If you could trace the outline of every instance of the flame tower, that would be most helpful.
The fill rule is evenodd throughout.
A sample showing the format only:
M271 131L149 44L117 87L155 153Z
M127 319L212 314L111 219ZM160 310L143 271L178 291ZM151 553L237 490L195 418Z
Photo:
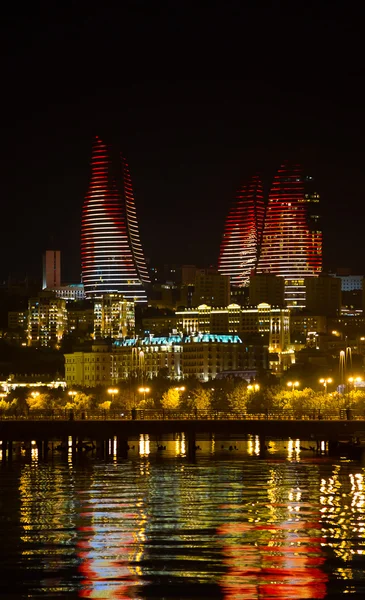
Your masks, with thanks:
M92 298L114 292L123 294L126 299L138 302L146 302L146 294L144 285L150 283L140 239L130 173L126 160L109 146L96 137L93 143L91 165L91 178L88 191L83 203L81 234L81 252L82 274L86 298Z
M322 234L319 228L319 220L318 209L319 195L312 191L313 181L311 177L303 178L301 166L284 163L277 172L270 191L260 256L257 272L262 273L269 273L284 277L285 281L285 298L287 306L305 306L305 277L318 275L322 268Z
M254 176L249 182L240 189L227 218L219 255L218 268L222 274L230 276L232 286L248 287L250 274L256 270L262 237L265 211L262 186L259 176Z

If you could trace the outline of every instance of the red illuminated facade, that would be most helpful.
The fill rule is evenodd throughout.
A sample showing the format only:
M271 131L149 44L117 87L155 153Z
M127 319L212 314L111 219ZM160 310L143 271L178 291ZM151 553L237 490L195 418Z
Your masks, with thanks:
M82 277L87 298L99 297L103 294L116 292L124 295L126 299L141 303L146 301L145 285L149 283L149 278L141 244L132 185L128 165L125 159L97 137L93 144L91 166L92 171L89 188L85 198L82 212L81 247Z
M257 273L268 273L284 277L285 283L285 298L287 306L305 306L305 277L318 275L322 269L322 234L319 228L319 219L318 210L319 196L313 189L313 181L311 177L304 178L300 166L286 163L281 166L276 175L270 191L260 256Z
M221 245L218 268L222 274L230 276L232 286L248 287L251 273L255 272L258 260L263 230L265 209L264 205L262 185L259 176L254 176L248 184L243 186L237 195L226 222L223 238Z

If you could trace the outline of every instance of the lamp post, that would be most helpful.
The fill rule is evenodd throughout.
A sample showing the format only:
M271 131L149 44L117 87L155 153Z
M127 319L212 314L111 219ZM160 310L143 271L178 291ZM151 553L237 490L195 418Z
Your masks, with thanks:
M363 380L361 376L360 378L359 376L357 377L350 377L348 378L349 388L350 390L350 387L355 387L355 384L361 382Z
M143 402L145 402L145 397L147 392L147 395L150 391L150 388L148 387L141 387L139 388L138 389L139 393L142 393L143 395Z
M324 386L324 392L327 393L327 386L333 382L332 378L322 378L318 381Z
M119 393L119 389L117 388L110 388L106 391L111 395L112 401L113 403L114 399L115 395Z
M247 387L247 391L252 392L261 390L260 389L260 385L258 384L249 384Z
M185 389L185 386L182 386L178 387L173 388L177 391L185 391L186 387Z
M77 395L77 391L70 390L68 393L69 396L74 397ZM33 392L32 395L35 394L39 394L39 392L37 393L38 392Z
M297 381L289 381L288 383L287 381L287 386L290 387L291 387L291 391L294 393L295 388L299 387L299 382Z

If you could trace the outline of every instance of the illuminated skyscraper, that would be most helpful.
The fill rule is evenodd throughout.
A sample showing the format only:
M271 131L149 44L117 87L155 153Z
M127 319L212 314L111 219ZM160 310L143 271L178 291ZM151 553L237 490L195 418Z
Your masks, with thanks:
M145 302L146 296L144 285L150 283L140 239L130 173L126 160L109 146L96 137L93 144L91 166L92 170L89 188L84 201L82 216L81 245L82 276L87 298L99 297L105 293L122 293L128 301Z
M269 273L284 277L285 291L285 298L287 306L305 306L305 277L318 275L322 268L322 234L319 228L319 220L318 209L319 195L311 189L314 185L311 177L303 177L301 168L297 165L291 165L284 163L276 175L270 191L260 256L257 273Z
M218 269L222 274L230 276L231 284L235 286L245 287L249 285L249 278L251 273L255 272L257 264L262 236L265 213L262 186L259 176L255 176L248 183L242 187L235 200L227 219L220 251Z

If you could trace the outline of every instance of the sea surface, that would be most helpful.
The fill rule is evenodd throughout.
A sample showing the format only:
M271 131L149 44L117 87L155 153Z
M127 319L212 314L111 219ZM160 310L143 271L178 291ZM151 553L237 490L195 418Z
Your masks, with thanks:
M47 462L40 460L35 446L28 452L19 445L14 449L13 460L0 462L0 599L6 598L185 599L205 598L226 600L307 599L365 597L365 515L364 466L359 462L318 456L308 449L308 442L296 440L270 441L265 458L260 457L258 438L199 440L195 460L187 458L184 435L155 442L146 435L129 442L131 448L127 459L118 458L114 440L110 440L108 457L103 459L89 451L72 455L72 450L50 452Z

